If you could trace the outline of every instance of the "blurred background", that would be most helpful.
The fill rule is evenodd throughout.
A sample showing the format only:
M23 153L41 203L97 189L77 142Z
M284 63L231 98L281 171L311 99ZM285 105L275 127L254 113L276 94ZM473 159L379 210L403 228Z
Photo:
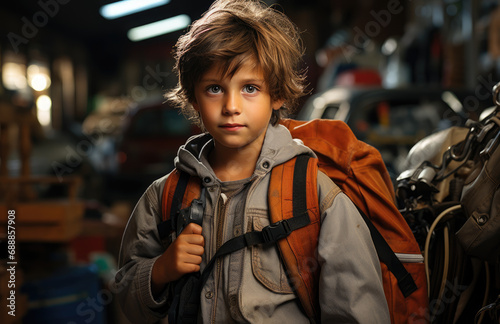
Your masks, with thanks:
M16 0L0 4L0 28L3 37L0 42L0 221L1 259L8 259L7 229L9 210L14 210L16 218L16 275L17 317L0 314L1 323L126 323L109 287L115 271L121 235L136 201L152 181L171 171L178 146L198 130L164 102L162 94L176 84L171 51L177 39L212 3L208 0L128 1L129 5L141 4L147 7L128 14L104 0ZM413 144L427 135L454 125L463 125L468 118L476 120L493 105L492 88L500 77L500 9L496 0L415 0L411 1L353 0L268 1L290 17L300 29L306 50L304 60L310 91L291 117L303 120L318 118L341 119L348 123L358 137L379 149L394 180L404 169L404 160ZM4 269L0 273L0 296L3 303L9 295L6 282L10 274Z

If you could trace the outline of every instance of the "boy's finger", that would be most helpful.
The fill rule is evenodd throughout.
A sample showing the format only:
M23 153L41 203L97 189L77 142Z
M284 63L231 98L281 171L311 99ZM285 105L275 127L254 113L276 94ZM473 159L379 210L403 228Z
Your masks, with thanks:
M181 234L202 234L202 227L199 225L195 223L189 223L183 230Z
M189 235L186 235L185 239L185 243L186 242L190 244L199 246L203 247L204 245L204 238L202 235L198 234L193 234Z
M184 263L194 264L197 265L201 264L202 260L202 257L198 255L189 255L184 261Z
M192 244L187 252L192 255L196 255L199 256L203 255L204 251L204 248L202 244Z
M204 246L204 238L201 234L202 230L201 226L198 225L194 223L189 223L183 230L179 238L182 237L182 241L186 242L186 243L199 245Z

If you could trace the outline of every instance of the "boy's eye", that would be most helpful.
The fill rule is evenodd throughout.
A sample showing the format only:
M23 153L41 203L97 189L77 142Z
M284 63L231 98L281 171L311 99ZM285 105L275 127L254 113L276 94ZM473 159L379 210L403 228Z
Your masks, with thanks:
M212 85L207 88L207 90L208 92L214 94L221 92L221 87L217 85Z
M245 85L244 90L245 92L250 93L254 93L258 91L257 87L253 85Z

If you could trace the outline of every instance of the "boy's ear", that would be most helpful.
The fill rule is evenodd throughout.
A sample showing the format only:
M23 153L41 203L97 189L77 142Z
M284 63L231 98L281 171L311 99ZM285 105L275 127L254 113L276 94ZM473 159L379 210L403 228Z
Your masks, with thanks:
M286 100L275 100L277 101L273 101L272 106L273 110L279 110L283 105L285 101Z
M199 111L199 107L196 101L192 101L194 102L191 102L191 104L196 111Z

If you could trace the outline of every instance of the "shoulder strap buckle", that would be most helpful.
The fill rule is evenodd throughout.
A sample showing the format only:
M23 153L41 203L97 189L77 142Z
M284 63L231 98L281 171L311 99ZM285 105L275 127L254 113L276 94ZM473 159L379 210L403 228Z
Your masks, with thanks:
M281 220L277 222L267 226L262 229L262 233L265 243L269 243L278 241L279 240L288 236L292 231L292 230L287 220Z

